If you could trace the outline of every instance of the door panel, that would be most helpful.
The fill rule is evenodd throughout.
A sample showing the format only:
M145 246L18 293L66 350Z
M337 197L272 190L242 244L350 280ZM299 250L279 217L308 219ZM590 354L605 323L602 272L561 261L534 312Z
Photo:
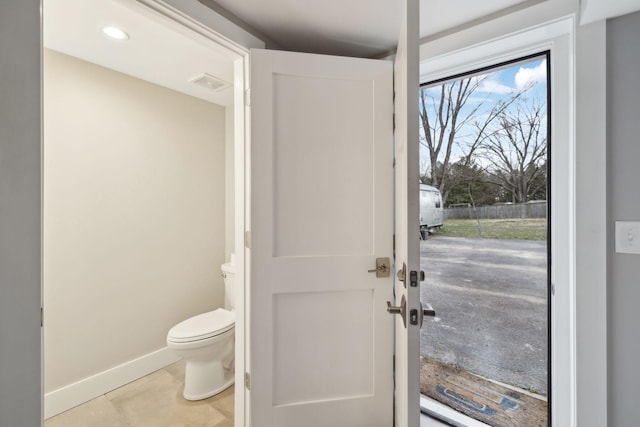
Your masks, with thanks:
M274 248L276 257L333 255L337 253L347 255L370 255L373 248L373 194L369 182L372 175L374 146L372 119L373 92L369 81L350 78L339 79L275 74L273 81L274 145L274 205L275 213ZM364 168L360 172L348 173L356 158ZM331 209L321 209L318 203L340 200L340 204L331 205ZM344 181L345 175L338 173L327 174L329 164L334 169L347 172L349 179ZM341 97L339 103L327 108L337 94ZM310 232L310 224L322 233ZM317 193L322 188L329 190L327 194Z
M410 271L419 271L419 180L418 95L419 53L418 49L419 33L419 0L405 0L402 26L394 65L395 111L395 158L396 162L395 181L395 196L396 270L400 269L405 262L407 269L406 285L398 279L395 283L395 305L399 306L403 295L407 300L407 312L420 309L420 299L419 286L411 286L409 278ZM398 317L395 329L396 341L395 345L396 361L396 426L418 427L420 413L419 398L420 394L419 381L419 341L420 325L412 325L408 320L406 329Z
M393 284L391 277L378 278L367 270L375 269L377 257L391 257L393 249L392 68L390 62L285 52L255 50L251 55L251 263L250 298L251 426L392 426L393 396L393 319L386 312L386 302L392 298Z

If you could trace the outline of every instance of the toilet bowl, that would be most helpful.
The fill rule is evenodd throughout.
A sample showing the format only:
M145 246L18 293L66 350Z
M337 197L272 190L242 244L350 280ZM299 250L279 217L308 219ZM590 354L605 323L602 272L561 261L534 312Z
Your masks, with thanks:
M230 264L224 264L222 269L225 280L225 308L221 308L194 316L179 323L170 329L167 335L167 346L186 361L183 397L188 400L198 400L207 398L223 391L234 383L234 366L235 344L234 336L235 316L233 309L233 286L234 266Z

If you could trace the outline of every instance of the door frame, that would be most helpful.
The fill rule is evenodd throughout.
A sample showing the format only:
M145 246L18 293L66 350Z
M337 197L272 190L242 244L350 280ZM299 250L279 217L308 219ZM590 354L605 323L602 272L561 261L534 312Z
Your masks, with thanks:
M552 255L551 272L552 293L551 298L551 321L549 326L551 331L551 382L550 386L551 426L577 426L576 348L576 279L576 238L575 125L575 35L575 19L572 15L494 39L437 56L420 60L420 83L445 78L538 53L550 51L551 71L549 78L551 82L551 140L556 142L551 144L551 181L553 190L551 194L551 239L549 243ZM568 126L558 125L567 122Z
M185 29L226 51L234 67L233 95L234 99L233 109L234 115L234 196L235 222L234 238L236 271L235 275L236 285L235 356L235 383L242 386L236 386L234 400L235 426L244 426L248 397L248 393L244 385L244 374L247 364L245 357L245 341L248 309L245 305L245 266L245 226L248 222L245 203L249 169L245 168L249 154L244 152L248 133L248 92L247 94L250 47L264 47L250 37L243 37L244 30L237 29L234 25L224 25L227 21L217 15L213 16L214 24L222 25L224 33L213 29L209 24L211 17L198 16L198 9L191 4L168 0L116 0L124 5L134 8L141 12L157 16L167 25L180 27ZM44 423L44 390L41 386L41 422ZM41 333L41 361L44 361L43 337ZM43 283L41 279L40 290L41 296ZM43 365L39 376L43 377ZM42 63L39 72L42 76ZM42 32L42 21L39 26Z
M571 418L571 422L565 425L575 425L576 401L576 387L575 362L576 358L575 351L575 331L576 327L575 322L575 231L574 224L570 229L566 231L569 237L569 244L571 252L568 256L571 263L566 267L568 271L566 273L569 278L567 294L570 312L567 315L568 324L564 326L568 333L570 352L568 364L570 368L566 375L569 379L565 385L569 391L569 405L568 409ZM573 51L574 47L573 43L574 39L573 32L573 20L572 27L569 31L560 32L567 36L567 40L561 41L570 55L567 59L569 63L568 80L571 84L569 89L568 114L570 121L570 128L568 132L571 137L570 144L571 155L575 153L574 144L574 121L575 101L573 73ZM40 36L37 31L32 31L37 25L34 19L22 18L26 16L40 16L34 12L36 8L39 9L40 1L26 3L20 6L7 6L4 10L8 9L11 13L7 16L18 17L16 21L24 28L28 30L21 33L29 35L28 40L33 41ZM575 224L575 207L573 199L575 195L573 177L573 163L571 163L569 173L571 180L569 184L571 189L569 192L572 197L568 204L569 215L567 222ZM26 68L33 70L26 74L32 80L38 80L36 74L40 73L39 67L40 63L39 58L33 55L34 50L29 48L27 53L32 56L26 61L35 66L31 68ZM19 307L24 311L24 307L28 308L25 315L17 318L30 318L31 314L35 313L34 306L37 310L38 301L32 304L34 300L39 300L39 295L33 296L27 294L28 299L27 303ZM26 143L24 151L28 151L31 156L32 143L36 139L31 131L27 133L22 132L19 140ZM28 179L39 179L39 172L35 171L35 167L21 171L17 176L23 177L24 176ZM12 58L17 58L24 59L24 54L17 51L24 48L25 44L24 42L17 48L7 50L7 55ZM34 100L37 94L27 100L27 105L23 108L32 115L39 116L34 112L39 110L39 108L34 108ZM236 232L236 243L244 244L244 232L241 227L237 227ZM243 136L236 135L236 147L243 148L237 153L244 153L244 140L239 141ZM538 29L539 38L549 41L553 39L551 34L544 34L544 30ZM24 244L27 249L39 248L39 243L35 243L30 240ZM248 62L247 53L238 55L245 69ZM244 188L243 184L247 177L244 175L239 177L242 181L240 182L236 181L236 188ZM10 305L16 301L21 302L24 294L20 294L17 298L13 298L8 301ZM606 367L606 363L605 366L596 366L596 367L605 369L600 371L600 376L606 378ZM606 340L599 338L594 346L606 345ZM245 130L244 125L237 124L240 120L236 117L236 130L239 125L241 130ZM520 37L521 45L525 45L528 42L525 37ZM240 207L244 207L242 200L238 202L237 197L236 202L236 208ZM29 229L26 234L29 240L33 234L33 230ZM13 170L9 170L6 174L15 177ZM21 220L15 222L21 227L25 222ZM236 165L240 161L243 165L245 159L236 159ZM242 370L238 369L236 375L242 377ZM11 271L18 271L22 266L16 266ZM30 275L26 280L30 283L34 283ZM40 127L39 125L32 128L39 132ZM15 395L9 402L17 402ZM239 264L245 261L240 255ZM241 270L242 274L247 274L248 272ZM8 221L4 221L3 226L6 226ZM504 45L502 49L502 52L506 51ZM241 212L245 210L242 209L236 212ZM236 413L236 418L241 414ZM11 193L11 197L14 197L14 193ZM11 241L23 241L19 239ZM584 392L590 392L587 390L581 390ZM606 399L602 404L606 405ZM17 418L21 414L15 414ZM240 398L244 396L241 392ZM236 246L237 249L243 246ZM38 238L33 238L34 242ZM239 297L244 297L244 295L239 295ZM6 303L3 307L8 307ZM247 307L242 307L242 309L247 309ZM18 199L23 200L22 196ZM26 23L30 25L21 25ZM29 208L24 211L30 211ZM554 108L558 108L557 104ZM25 293L29 293L28 289ZM583 307L580 311L584 311ZM41 288L39 292L41 295ZM19 306L14 304L17 308ZM19 156L19 154L13 157ZM33 156L29 158L33 159ZM240 425L244 424L244 421ZM21 278L25 275L19 277Z
M250 60L250 53L247 51L235 60L234 65L234 169L235 219L234 242L236 262L235 281L236 285L235 306L236 313L235 322L235 360L234 423L235 427L242 427L250 425L250 380L245 375L250 365L248 345L249 341L250 309L249 281L250 273L250 252L246 250L250 243L250 234L247 228L250 223L250 206L248 202L251 196L250 192L251 170L249 166L251 161L250 142L250 92L249 88Z

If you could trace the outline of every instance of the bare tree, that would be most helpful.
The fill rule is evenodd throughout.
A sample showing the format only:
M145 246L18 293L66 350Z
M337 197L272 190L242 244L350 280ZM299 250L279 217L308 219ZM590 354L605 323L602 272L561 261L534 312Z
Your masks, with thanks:
M489 76L475 76L441 84L432 95L428 94L428 89L424 88L420 91L420 116L422 131L420 143L429 151L429 171L421 174L429 184L439 189L446 201L450 189L459 183L456 175L450 173L450 166L454 160L468 165L472 163L474 154L483 141L491 135L488 130L491 124L530 87L513 93L510 97L494 102L489 110L484 112L484 107L489 99L489 95L474 104L472 108L463 111L470 98ZM456 143L461 154L458 159L452 159L453 148ZM470 134L461 135L464 130L476 130Z
M515 203L527 202L538 190L540 185L545 185L547 179L539 179L546 174L547 135L546 116L546 104L537 100L526 102L517 103L515 110L503 111L499 114L495 129L487 134L487 138L482 148L483 155L489 165L488 171L493 175L495 182L501 186L504 191L511 196L511 201Z

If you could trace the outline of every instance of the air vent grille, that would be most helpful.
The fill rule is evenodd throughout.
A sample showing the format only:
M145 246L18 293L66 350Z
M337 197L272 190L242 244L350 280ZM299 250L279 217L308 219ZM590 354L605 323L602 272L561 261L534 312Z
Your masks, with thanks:
M206 73L202 73L188 81L212 91L217 92L227 88L231 86L230 83Z

